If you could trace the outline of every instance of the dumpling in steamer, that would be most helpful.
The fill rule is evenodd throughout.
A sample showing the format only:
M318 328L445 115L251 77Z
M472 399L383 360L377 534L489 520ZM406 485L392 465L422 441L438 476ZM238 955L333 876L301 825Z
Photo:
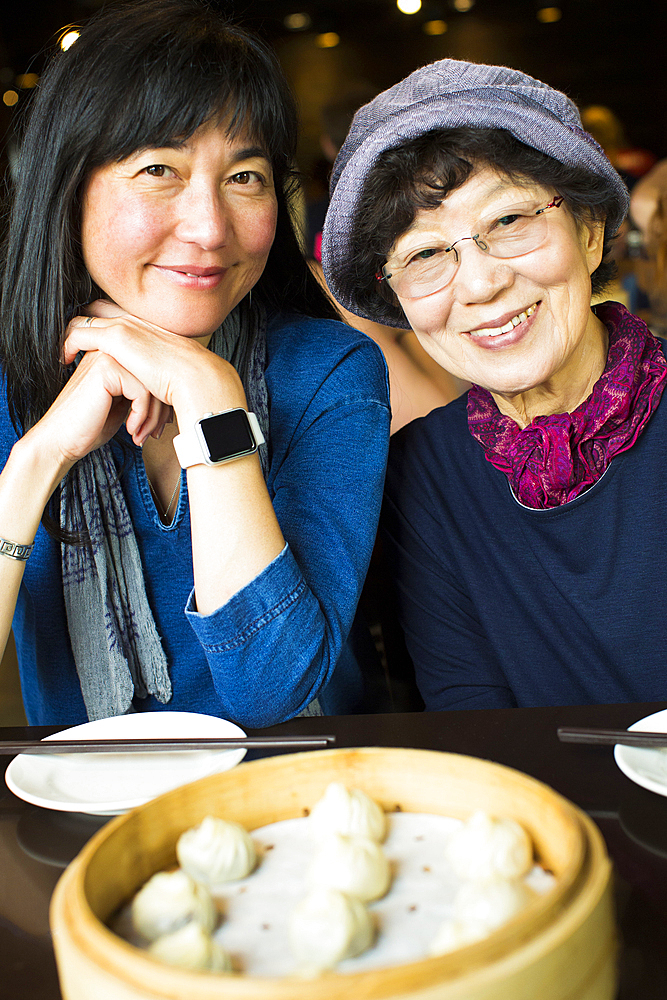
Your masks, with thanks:
M350 836L362 836L380 842L385 838L387 824L385 814L380 805L360 789L348 788L340 782L332 782L327 787L323 796L312 808L309 821L314 832L318 835L333 833L339 833Z
M429 948L429 954L434 957L457 950L483 938L487 935L483 928L473 925L466 925L454 919L448 919L441 924Z
M231 957L211 936L201 925L195 922L190 922L178 930L158 938L149 946L149 953L154 957L168 964L191 970L203 970L215 972L232 972Z
M183 833L177 842L176 853L181 866L194 880L213 888L229 881L243 878L252 871L256 863L256 851L252 840L246 830L238 824L208 815L199 825Z
M528 905L535 897L535 892L521 880L494 879L486 882L468 881L461 886L454 900L453 918L445 921L440 927L430 947L430 954L437 955L449 952L486 937L511 919Z
M464 924L483 926L488 934L511 919L528 905L535 898L536 892L521 880L496 879L485 882L470 881L463 884L457 893L454 902L454 917Z
M302 974L313 974L332 967L344 959L354 957L367 949L372 944L375 932L372 916L360 900L333 889L325 888L315 888L295 907L290 916L288 927L290 946Z
M533 847L530 837L520 824L509 818L494 818L482 811L475 811L462 826L451 834L446 845L445 854L455 872L460 878L485 881L497 878L511 879L520 878L528 872L533 865Z
M370 838L345 836L341 834L333 834L326 837L315 854L308 873L308 880L310 884L339 890L367 902L385 896L391 880L391 873L388 859L382 847Z
M131 905L131 917L134 928L148 940L152 941L161 936L177 930L189 922L195 922L207 931L211 931L215 925L217 917L214 903L208 890L194 881L189 875L180 870L170 872L159 872L152 876L136 894Z

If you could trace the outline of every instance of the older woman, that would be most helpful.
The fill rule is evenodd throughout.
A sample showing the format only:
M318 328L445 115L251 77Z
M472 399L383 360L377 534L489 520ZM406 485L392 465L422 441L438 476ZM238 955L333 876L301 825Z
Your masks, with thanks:
M2 277L2 360L5 379L0 426L0 649L13 620L26 710L30 723L72 723L133 711L169 709L204 712L263 727L302 712L352 712L363 703L363 675L346 642L371 552L379 510L389 428L386 368L375 344L339 323L302 257L290 221L289 196L296 135L295 105L274 58L262 44L195 0L144 0L110 9L89 23L69 51L58 53L41 79L24 140Z
M644 324L615 302L591 308L591 290L598 292L609 275L606 253L627 208L627 190L595 141L582 129L576 108L562 93L511 69L447 60L420 69L358 112L333 173L331 206L324 234L325 273L332 291L348 309L393 325L410 325L428 353L450 372L474 384L466 396L407 426L395 437L386 486L386 546L396 580L400 618L427 709L499 707L654 700L667 698L667 543L664 526L667 503L667 404L661 402L667 371L663 350Z

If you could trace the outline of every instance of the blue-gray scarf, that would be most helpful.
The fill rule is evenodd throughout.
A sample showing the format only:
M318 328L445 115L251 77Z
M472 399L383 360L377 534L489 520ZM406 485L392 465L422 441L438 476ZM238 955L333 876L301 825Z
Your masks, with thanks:
M142 567L134 531L109 443L79 460L70 472L70 490L61 490L61 528L89 540L89 544L61 544L63 588L70 640L88 716L90 721L131 712L133 699L152 695L163 704L171 699L172 689L167 662L146 594ZM240 375L251 410L256 413L265 438L269 440L268 398L264 374L266 365L266 314L261 305L244 300L227 318L211 340L210 349L230 362ZM268 470L268 445L259 448L264 477Z

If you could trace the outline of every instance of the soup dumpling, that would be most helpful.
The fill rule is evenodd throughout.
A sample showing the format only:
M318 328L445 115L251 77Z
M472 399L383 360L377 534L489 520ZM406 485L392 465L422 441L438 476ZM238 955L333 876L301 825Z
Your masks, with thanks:
M494 879L486 882L472 881L464 882L454 900L454 916L441 925L430 947L430 955L443 954L485 938L508 921L528 905L535 896L535 892L521 880Z
M529 871L533 863L533 847L530 837L521 825L509 818L495 818L482 811L475 811L462 826L451 834L446 845L445 854L455 872L460 878L484 881L497 878L512 879L520 878Z
M391 876L389 861L382 847L373 840L363 837L346 836L341 834L332 834L324 840L314 855L308 874L310 884L336 889L367 902L384 896L389 887Z
M340 782L332 782L327 787L324 794L312 808L309 821L313 831L317 834L339 833L350 836L362 836L381 842L386 834L386 816L380 805L360 789L348 788Z
M193 879L210 887L214 887L226 882L243 878L249 874L255 866L257 858L253 842L246 830L239 824L208 815L200 824L183 833L177 843L176 851L180 865Z
M484 938L488 934L481 925L466 924L454 919L448 919L441 924L429 948L429 954L433 957L451 952Z
M486 932L490 933L508 921L527 906L535 897L535 892L521 880L496 879L485 882L470 881L463 884L458 891L454 901L454 911L456 919L465 924L478 924L486 928Z
M195 922L209 932L215 925L217 917L214 903L210 894L204 886L198 884L186 873L181 870L171 872L159 872L152 876L136 894L131 905L131 917L134 928L148 940L152 941L161 936L177 930L188 922Z
M211 936L201 925L193 921L173 932L162 936L153 941L148 950L152 956L168 964L191 970L204 970L216 972L232 972L231 956Z
M331 888L317 887L298 903L290 915L288 926L289 939L292 952L297 961L301 973L308 974L331 968L343 959L354 957L367 949L372 944L375 932L372 917L363 903L358 899Z

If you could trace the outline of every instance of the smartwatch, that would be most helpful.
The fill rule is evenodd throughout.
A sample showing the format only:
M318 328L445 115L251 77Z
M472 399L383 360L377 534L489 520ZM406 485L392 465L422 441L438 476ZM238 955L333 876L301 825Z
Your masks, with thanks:
M178 460L182 468L203 464L214 466L235 460L254 453L265 440L255 414L239 407L216 413L206 414L196 422L190 430L185 430L174 437L173 444Z

